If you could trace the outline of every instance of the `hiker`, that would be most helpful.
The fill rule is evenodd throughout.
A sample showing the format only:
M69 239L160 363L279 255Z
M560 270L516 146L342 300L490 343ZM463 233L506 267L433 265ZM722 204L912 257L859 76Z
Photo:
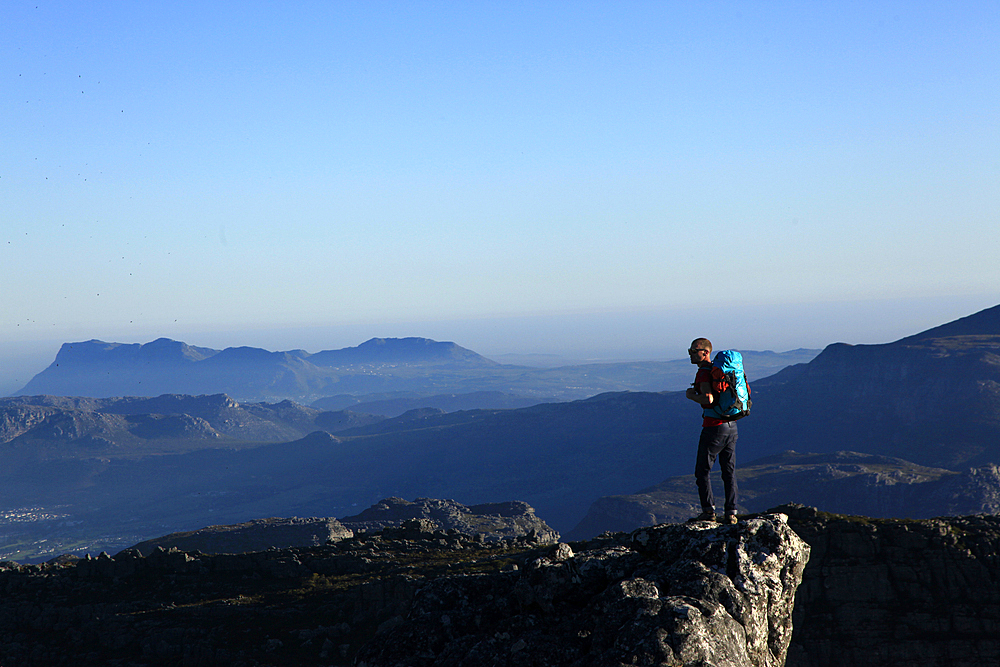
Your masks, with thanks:
M725 487L724 523L737 524L736 510L737 502L737 484L735 476L735 447L738 435L736 420L720 417L712 408L713 404L718 404L719 396L713 390L713 364L711 358L712 344L706 337L693 340L688 351L691 363L697 365L698 369L693 386L686 391L686 397L703 407L703 421L695 468L695 475L702 511L696 520L716 521L714 498L709 475L716 459L720 462L721 476Z

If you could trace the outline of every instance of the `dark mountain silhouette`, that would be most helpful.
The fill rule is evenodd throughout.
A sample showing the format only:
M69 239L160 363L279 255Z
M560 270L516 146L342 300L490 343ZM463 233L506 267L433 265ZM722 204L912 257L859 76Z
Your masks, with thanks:
M883 345L831 345L809 363L793 366L753 384L754 415L740 423L742 457L754 458L790 449L825 453L843 449L894 456L926 465L954 469L1000 462L1000 305L928 331Z
M898 343L906 343L914 341L938 338L947 338L957 336L982 336L993 337L1000 334L1000 305L996 306L930 329L902 339Z

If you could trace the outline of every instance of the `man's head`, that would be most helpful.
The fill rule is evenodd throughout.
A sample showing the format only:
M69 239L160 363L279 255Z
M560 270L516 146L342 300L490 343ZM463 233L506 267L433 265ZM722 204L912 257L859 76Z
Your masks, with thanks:
M691 363L698 365L710 364L711 360L712 344L707 338L697 338L692 342L688 351L690 356Z

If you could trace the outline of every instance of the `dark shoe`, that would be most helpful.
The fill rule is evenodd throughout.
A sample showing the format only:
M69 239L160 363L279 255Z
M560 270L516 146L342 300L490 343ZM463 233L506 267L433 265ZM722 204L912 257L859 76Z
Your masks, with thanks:
M716 516L714 510L704 510L701 514L694 518L695 521L705 521L716 522Z
M723 524L737 524L738 520L736 514L727 514L723 518Z

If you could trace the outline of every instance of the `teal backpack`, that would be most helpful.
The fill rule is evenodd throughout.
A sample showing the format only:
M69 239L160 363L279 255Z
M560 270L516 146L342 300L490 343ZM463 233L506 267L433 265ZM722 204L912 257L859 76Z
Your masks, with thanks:
M722 350L717 353L712 363L712 389L718 399L703 411L705 416L734 421L742 418L748 415L751 407L750 390L745 378L742 356L740 352L733 350Z

